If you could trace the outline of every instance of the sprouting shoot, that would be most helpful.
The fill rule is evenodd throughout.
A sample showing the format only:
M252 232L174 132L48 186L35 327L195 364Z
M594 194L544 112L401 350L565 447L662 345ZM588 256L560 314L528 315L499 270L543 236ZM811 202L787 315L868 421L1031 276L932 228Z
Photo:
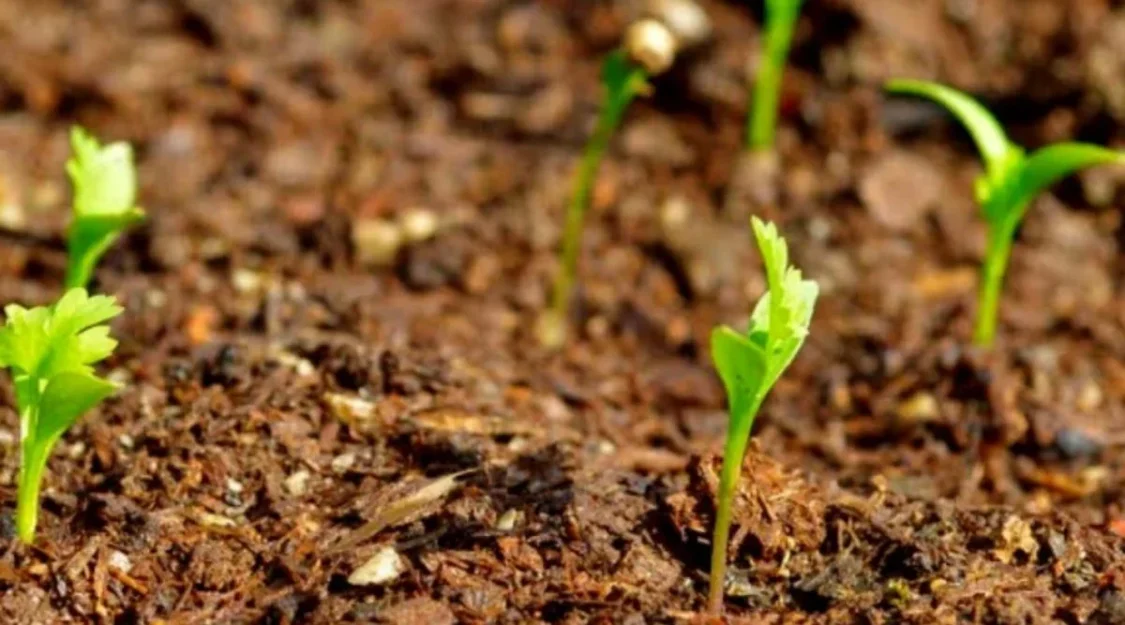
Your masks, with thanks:
M752 221L752 228L764 262L768 289L753 310L747 331L743 333L724 325L713 330L711 340L712 358L726 390L730 418L720 479L717 510L713 535L710 582L709 607L713 613L721 610L733 501L754 419L766 395L793 360L805 340L818 294L818 285L813 281L803 279L800 271L789 264L787 244L773 224L763 222L755 217Z
M37 523L41 481L50 452L63 433L83 414L113 393L118 386L95 375L92 365L110 355L118 344L110 336L106 322L123 311L111 296L88 296L84 288L69 289L53 306L28 309L13 304L5 307L6 322L0 329L0 367L9 369L13 380L19 414L21 450L17 498L16 527L19 538L26 543L33 542Z
M908 94L928 98L944 106L968 129L984 161L984 171L976 181L975 194L987 225L987 247L982 271L977 315L974 333L974 344L987 347L993 343L996 331L1000 293L1016 230L1022 221L1032 200L1041 192L1063 178L1084 168L1111 163L1125 163L1125 154L1096 145L1069 142L1046 146L1028 155L1024 149L1010 140L995 117L977 101L962 92L939 84L912 80L893 80L886 85L891 93Z
M561 245L558 272L555 279L548 308L539 319L536 332L542 345L553 348L561 347L567 334L567 314L576 274L584 219L589 203L595 177L606 149L628 106L634 98L648 89L649 64L643 65L629 57L637 58L637 52L630 54L623 49L610 53L603 65L602 79L605 90L603 103L594 131L587 144L574 179L574 186L567 210ZM650 48L639 48L640 52L655 56L664 48L660 46L660 26L653 21L647 20L641 24L649 24L655 45ZM659 58L653 57L657 63L663 63ZM670 55L664 67L672 61ZM669 56L674 48L668 48Z
M85 287L89 282L99 259L126 229L144 218L144 211L135 205L137 184L132 148L128 143L118 142L103 146L81 127L73 127L70 135L72 155L66 166L73 188L73 213L67 236L68 259L65 281L66 288Z
M759 152L772 150L774 146L783 74L803 0L765 0L765 20L761 56L753 86L747 124L747 146L750 150Z

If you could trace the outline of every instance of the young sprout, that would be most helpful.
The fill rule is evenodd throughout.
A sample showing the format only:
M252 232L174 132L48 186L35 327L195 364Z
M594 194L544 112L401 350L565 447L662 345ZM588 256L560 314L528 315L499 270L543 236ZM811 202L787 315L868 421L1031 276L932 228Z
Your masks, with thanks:
M785 63L789 53L795 26L803 0L765 0L765 28L761 59L759 63L753 89L747 127L747 145L750 150L758 152L772 150L774 143L780 99L781 85Z
M83 288L69 289L53 306L28 309L13 304L4 308L6 323L0 329L0 368L8 368L13 379L20 420L21 457L18 484L16 523L18 537L27 544L33 541L37 522L40 485L50 451L63 433L83 414L113 393L118 386L95 375L91 365L109 356L117 345L104 323L123 311L114 298L105 296L90 297Z
M668 69L675 51L675 43L669 31L655 20L642 20L631 27L626 37L625 48L611 53L603 64L602 78L605 89L605 98L594 132L587 144L574 179L574 185L565 223L560 254L560 266L554 283L549 309L539 318L537 330L538 338L543 345L554 348L561 346L566 336L566 318L576 271L583 224L595 176L605 151L628 106L635 97L648 89L648 75Z
M1094 145L1070 142L1047 146L1028 155L1023 148L1010 140L996 119L978 102L967 95L949 87L929 82L910 80L893 80L886 85L890 92L928 98L947 108L968 130L982 156L986 170L976 179L975 194L987 224L987 247L983 267L974 337L974 344L987 347L993 343L997 325L999 297L1015 234L1032 200L1041 192L1063 178L1084 168L1109 163L1125 163L1125 154Z
M768 291L755 306L746 333L740 333L727 326L717 327L712 333L711 342L712 358L726 389L730 418L718 493L718 506L713 535L710 582L709 609L716 613L721 610L729 534L734 496L754 419L766 395L795 357L806 337L819 288L814 281L802 279L801 272L789 264L787 244L772 223L765 223L754 216L751 225L765 265Z
M137 181L131 146L123 141L103 146L81 127L73 127L70 135L72 155L66 167L74 189L73 214L67 237L68 259L65 281L66 288L86 287L97 262L124 230L144 218L144 211L135 205Z

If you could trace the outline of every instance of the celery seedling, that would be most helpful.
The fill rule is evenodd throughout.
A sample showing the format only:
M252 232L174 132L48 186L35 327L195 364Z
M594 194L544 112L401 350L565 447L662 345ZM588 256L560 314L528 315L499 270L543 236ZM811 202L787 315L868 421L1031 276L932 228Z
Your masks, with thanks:
M780 102L780 92L785 63L789 53L795 26L803 0L765 0L766 7L762 53L754 83L747 126L747 145L751 151L767 151L773 148Z
M560 267L554 284L549 308L539 320L538 335L541 342L548 347L559 347L565 338L566 328L566 314L575 277L584 217L587 210L595 176L613 133L619 125L625 111L635 97L646 90L648 73L640 64L631 61L624 50L617 50L608 57L603 66L602 78L605 89L605 98L594 132L586 146L574 180L574 185L565 223L560 254Z
M132 149L128 143L118 142L103 146L92 136L80 127L73 127L70 134L72 157L67 163L67 170L74 189L73 216L68 232L68 260L65 282L67 288L86 287L97 262L124 230L144 218L144 211L135 205L137 181Z
M712 612L721 611L728 542L734 496L754 419L766 395L795 357L806 338L819 287L814 281L802 279L801 272L789 264L787 244L774 225L753 217L752 226L765 266L768 290L754 308L747 332L743 334L727 326L717 327L712 333L711 342L712 358L726 389L730 417L721 473L712 548L709 606Z
M912 80L893 80L886 85L890 92L925 97L943 105L967 128L982 156L986 170L976 180L975 195L987 224L987 248L983 266L973 343L987 347L993 343L997 324L999 297L1015 234L1032 200L1046 188L1083 168L1110 163L1125 163L1125 154L1091 144L1068 142L1047 146L1028 155L1024 149L1010 140L995 117L978 102L962 92L939 84Z
M117 345L104 323L123 311L113 297L88 295L83 288L69 289L53 306L28 309L13 304L5 307L6 323L0 329L0 368L9 368L13 379L20 420L21 461L18 482L16 521L18 537L27 544L33 541L37 522L40 485L50 451L63 433L83 414L114 392L117 385L96 376L91 365L109 356Z

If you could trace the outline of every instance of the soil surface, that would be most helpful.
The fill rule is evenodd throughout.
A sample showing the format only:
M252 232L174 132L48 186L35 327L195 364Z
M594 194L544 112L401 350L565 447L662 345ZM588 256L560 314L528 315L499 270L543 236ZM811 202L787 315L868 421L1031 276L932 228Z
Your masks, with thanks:
M128 310L113 326L122 346L104 368L126 387L64 436L48 465L38 543L28 549L12 537L19 430L6 377L0 399L0 622L192 624L715 623L703 616L716 472L726 422L725 399L705 350L715 323L743 324L764 283L745 220L752 213L779 222L799 265L823 287L807 346L764 405L737 504L727 623L1125 623L1125 299L1121 171L1089 171L1036 202L1017 241L1002 304L1000 342L990 354L968 349L984 232L971 195L979 164L968 137L931 105L883 98L878 85L891 75L938 79L981 96L1028 147L1066 138L1125 145L1125 4L1117 0L809 0L786 82L776 176L740 156L747 72L753 66L761 16L744 1L703 1L716 26L712 43L686 57L631 109L600 173L584 237L572 341L558 354L539 349L532 330L548 294L571 173L598 108L600 62L641 8L639 0L136 0L11 0L0 5L0 302L47 303L57 296L64 266L66 128L73 122L137 146L147 223L120 241L100 267L94 288L118 296Z

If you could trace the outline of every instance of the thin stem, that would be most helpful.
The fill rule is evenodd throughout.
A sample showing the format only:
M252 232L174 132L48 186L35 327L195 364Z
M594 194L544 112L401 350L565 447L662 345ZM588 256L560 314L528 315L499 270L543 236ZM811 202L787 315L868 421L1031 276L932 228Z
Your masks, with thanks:
M91 254L77 254L72 251L68 253L68 258L64 284L66 289L82 287L86 287L91 279L94 262L97 259Z
M772 15L777 10L767 6L766 27L763 44L763 55L759 64L753 88L752 99L747 126L747 147L753 151L767 151L772 149L774 145L780 100L780 94L784 68L791 44L794 25L799 9L783 10L781 15Z
M551 323L564 324L576 273L583 225L597 171L610 141L628 106L644 83L642 70L636 69L635 79L623 81L620 92L607 93L603 107L600 112L594 132L586 146L574 178L573 189L566 217L560 254L560 268L554 284L549 311ZM561 332L553 336L560 341L563 336Z
M31 544L34 540L38 517L40 491L42 474L45 467L45 461L35 452L33 440L37 417L37 412L34 406L21 410L21 452L18 485L16 519L17 534L22 543Z
M708 610L715 614L722 612L727 554L734 499L753 422L764 397L764 393L754 398L739 416L732 413L730 429L725 446L718 495L718 503L712 540L712 548Z
M43 466L39 466L37 470L24 463L20 467L17 500L16 522L18 538L26 544L31 544L34 540L37 525L39 506L39 499Z
M983 266L979 294L979 304L973 341L977 345L983 347L991 346L995 336L998 320L1000 294L1011 251L1013 233L1008 228L994 226L989 228L989 237L985 261Z

